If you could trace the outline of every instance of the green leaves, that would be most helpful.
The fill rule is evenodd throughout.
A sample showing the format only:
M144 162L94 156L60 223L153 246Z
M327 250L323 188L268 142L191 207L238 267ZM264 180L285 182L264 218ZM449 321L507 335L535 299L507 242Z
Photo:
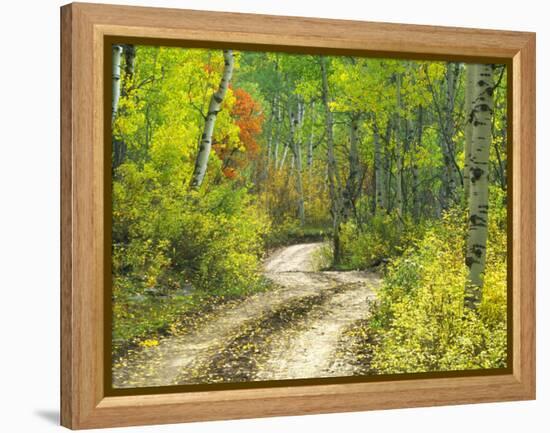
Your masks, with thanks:
M371 347L373 354L370 367L378 373L402 373L477 369L482 368L499 368L506 365L506 279L505 231L502 225L503 215L498 213L491 215L489 232L488 255L483 298L478 314L463 311L464 289L467 276L462 254L456 254L464 250L464 217L461 211L455 210L444 215L442 222L433 224L402 256L393 260L388 267L384 285L377 295L380 303L374 320L381 325L377 330L377 344Z
M224 66L221 50L137 46L134 74L121 77L123 86L113 131L118 157L113 169L113 229L114 333L116 341L154 349L158 334L170 331L182 313L206 309L210 304L246 295L262 288L260 261L267 245L332 237L339 229L343 269L355 269L381 265L387 276L374 318L354 336L366 343L357 353L379 372L423 371L498 366L505 361L506 297L506 194L506 74L494 94L495 108L490 164L491 182L501 185L491 189L488 260L484 298L478 316L461 313L465 280L464 249L465 218L460 210L445 211L446 168L453 162L452 170L461 171L464 164L464 75L456 65L456 90L451 114L446 112L447 64L440 62L342 57L325 57L328 85L329 112L323 104L320 56L235 51L235 73L216 119L206 180L200 191L187 191L202 133L209 100L219 84ZM333 177L342 183L337 189L345 190L354 172L353 205L343 224L333 218L328 165L329 130ZM451 123L447 138L440 118L447 116ZM297 203L301 204L306 216L300 221ZM375 200L378 191L384 191L384 200ZM457 181L456 195L463 193Z
M265 234L271 225L263 211L253 203L247 189L236 187L215 173L221 173L222 161L211 157L209 182L201 192L189 192L186 186L190 178L209 99L219 83L223 67L222 52L209 50L148 47L139 46L136 53L135 73L124 81L125 86L113 134L124 141L127 149L124 160L113 172L113 322L115 339L123 341L121 346L157 333L176 320L178 315L195 305L179 295L182 290L189 292L241 295L256 290L260 285L258 269ZM229 89L216 122L214 141L222 142L228 151L241 148L240 128L232 113L236 100L233 91Z

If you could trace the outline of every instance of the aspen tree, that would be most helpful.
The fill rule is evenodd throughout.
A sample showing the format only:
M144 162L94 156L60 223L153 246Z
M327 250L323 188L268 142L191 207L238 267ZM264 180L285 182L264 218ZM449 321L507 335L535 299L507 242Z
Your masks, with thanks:
M359 158L358 143L359 137L358 133L359 127L360 113L356 112L351 114L350 129L349 167L349 172L344 192L343 215L345 219L349 219L354 214L355 202L357 198L360 179L360 171Z
M221 110L221 106L225 96L232 77L234 62L234 58L232 50L223 50L224 64L224 68L221 80L218 89L213 93L211 97L203 131L201 138L190 185L192 189L198 189L202 185L206 172L212 145L212 137L218 112Z
M301 129L301 125L303 117L302 105L299 101L296 113L290 109L290 124L289 147L292 147L296 169L296 188L298 195L298 216L302 227L305 223L304 197L302 182L301 143L301 139L297 139L296 134L296 129L297 127Z
M113 123L115 119L118 109L118 103L120 98L121 90L121 58L123 51L122 45L113 45L112 50L112 119L111 119Z
M333 222L333 260L335 264L339 264L341 260L340 229L341 217L341 208L340 187L334 150L333 125L333 117L330 105L330 100L326 59L324 56L320 56L320 61L322 80L322 97L326 115L325 116L327 151L327 168L329 188L329 192L331 203L331 211Z
M469 228L467 241L466 264L469 269L468 284L466 289L465 308L474 309L478 305L482 298L483 275L485 268L487 236L489 182L489 155L492 137L493 92L494 88L493 79L493 68L491 64L475 65L472 111L472 134L471 163L469 168L470 180L469 215Z

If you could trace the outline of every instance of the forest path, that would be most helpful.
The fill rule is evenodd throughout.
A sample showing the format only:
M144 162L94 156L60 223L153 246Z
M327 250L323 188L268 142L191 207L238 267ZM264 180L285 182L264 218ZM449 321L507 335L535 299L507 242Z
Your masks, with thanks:
M354 374L353 360L340 356L338 347L344 331L355 322L366 317L368 313L368 301L374 299L376 287L380 284L380 277L373 272L353 271L319 271L316 267L318 253L323 243L311 243L295 245L281 249L272 255L265 265L266 276L282 286L293 286L298 282L307 286L316 286L322 290L333 289L333 294L317 305L303 317L298 317L294 325L277 332L277 338L270 339L265 348L264 359L256 363L256 371L251 379L256 380L273 380L346 376ZM322 288L318 283L323 278Z
M335 356L342 332L355 321L365 317L368 312L367 300L374 297L374 291L380 280L376 273L356 271L345 272L316 270L321 243L304 243L281 248L271 254L264 264L265 276L276 283L276 289L250 296L240 303L219 309L196 330L187 334L162 338L157 346L144 348L131 352L113 367L113 387L120 388L200 383L338 376L353 375L352 361Z

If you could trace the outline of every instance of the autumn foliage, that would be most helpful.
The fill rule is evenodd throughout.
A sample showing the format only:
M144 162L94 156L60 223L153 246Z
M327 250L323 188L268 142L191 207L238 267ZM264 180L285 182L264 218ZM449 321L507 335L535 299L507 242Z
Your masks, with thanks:
M259 103L253 99L251 95L242 88L234 90L236 101L232 111L232 115L235 119L236 123L239 127L240 131L239 136L242 143L246 150L247 157L254 157L258 154L259 147L256 140L262 129L264 117L261 113L261 108Z
M237 177L239 170L245 167L251 162L257 159L259 148L257 140L262 130L262 126L264 119L259 102L254 100L252 96L245 90L241 88L233 89L235 100L231 113L232 118L239 129L239 135L240 147L228 147L226 138L213 142L213 149L223 165L222 171L225 177L229 179L233 179Z
M469 286L465 256L470 194L466 192L469 141L466 132L476 126L467 112L467 67L464 63L318 56L235 51L235 67L225 96L215 106L215 124L209 131L213 152L207 152L204 182L198 190L188 188L198 159L213 95L219 87L225 66L223 51L138 46L133 76L122 75L122 91L113 127L113 153L112 188L113 352L120 352L136 343L149 348L158 343L153 337L169 331L185 312L202 312L207 306L272 288L262 274L262 261L274 247L299 242L326 241L320 261L337 271L377 270L383 279L364 325L352 326L352 335L363 374L386 374L502 367L507 364L507 289L507 96L506 71L501 65L494 68L492 123L492 139L487 162L488 202L484 209L487 219L488 242L482 302L476 312L464 312L464 292Z

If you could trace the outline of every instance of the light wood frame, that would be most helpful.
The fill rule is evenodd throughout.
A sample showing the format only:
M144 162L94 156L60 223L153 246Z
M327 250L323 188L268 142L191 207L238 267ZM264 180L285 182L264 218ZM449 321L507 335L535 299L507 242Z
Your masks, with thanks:
M255 15L75 3L61 7L61 215L61 424L72 429L320 413L531 399L535 399L535 35L531 33ZM401 380L307 386L207 391L165 394L106 397L104 391L104 298L103 232L104 228L104 104L103 97L104 37L109 35L184 40L285 47L292 49L354 50L365 55L385 53L390 56L457 56L472 60L485 57L496 58L511 64L513 88L512 151L512 280L512 373L497 375Z

